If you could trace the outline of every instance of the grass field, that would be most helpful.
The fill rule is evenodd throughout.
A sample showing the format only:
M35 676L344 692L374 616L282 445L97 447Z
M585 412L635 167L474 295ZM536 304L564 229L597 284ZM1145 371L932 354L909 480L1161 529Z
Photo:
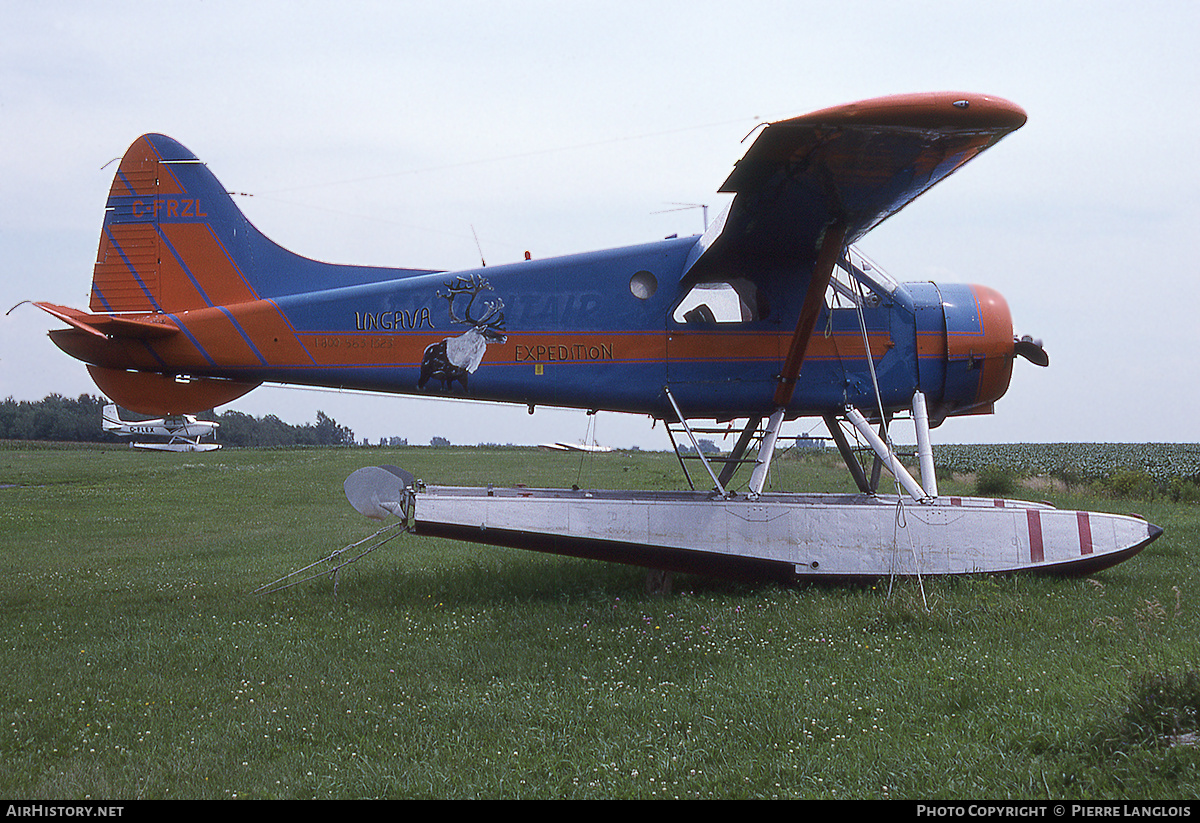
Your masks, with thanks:
M984 578L846 588L751 586L678 576L670 596L646 595L644 571L629 567L405 536L342 572L336 589L327 578L263 597L254 589L375 531L343 498L341 481L360 466L394 462L431 482L674 488L681 480L674 454L620 453L590 456L511 450L405 448L150 454L125 450L0 447L0 795L15 798L702 798L1200 798L1200 748L1188 744L1200 725L1199 506L1148 490L1142 499L1101 497L1091 485L1036 492L1062 506L1140 512L1167 532L1134 560L1088 579ZM844 490L849 481L828 455L780 460L771 480L778 488ZM947 477L943 492L973 491Z

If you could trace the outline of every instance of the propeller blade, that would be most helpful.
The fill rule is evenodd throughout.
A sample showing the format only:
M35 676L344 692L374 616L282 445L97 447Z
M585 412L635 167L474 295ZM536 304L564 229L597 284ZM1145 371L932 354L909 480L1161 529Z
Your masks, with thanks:
M1015 353L1023 357L1038 366L1045 367L1049 365L1049 358L1047 353L1044 349L1040 340L1035 340L1027 336L1015 340Z

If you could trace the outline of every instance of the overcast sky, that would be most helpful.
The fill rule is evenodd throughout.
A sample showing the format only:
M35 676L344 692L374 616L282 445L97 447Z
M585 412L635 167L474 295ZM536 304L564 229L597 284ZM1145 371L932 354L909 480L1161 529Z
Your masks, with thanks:
M933 434L941 442L1197 441L1200 427L1189 415L1200 406L1195 239L1200 222L1197 158L1200 7L1193 2L777 2L289 2L0 2L0 313L25 299L85 307L113 161L140 134L154 130L174 136L207 163L261 231L293 251L330 262L457 269L506 262L638 243L702 230L702 213L676 204L708 204L713 217L726 202L717 192L756 124L864 98L916 91L961 90L1000 95L1026 108L1029 124L867 236L859 247L897 279L983 283L1006 294L1018 332L1043 338L1052 362L1046 370L1018 360L1009 392L991 417L948 421ZM442 435L457 443L577 441L590 433L585 413L503 407L262 387L229 408L310 424L320 408L363 438L402 436L417 444ZM30 306L0 316L0 397L98 394L82 365L60 352L44 334L58 323ZM604 445L665 448L666 435L646 418L602 413L590 422Z

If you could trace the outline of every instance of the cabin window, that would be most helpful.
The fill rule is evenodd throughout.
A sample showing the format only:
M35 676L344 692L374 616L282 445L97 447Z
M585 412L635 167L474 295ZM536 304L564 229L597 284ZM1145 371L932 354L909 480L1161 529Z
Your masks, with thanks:
M755 284L743 278L699 283L692 286L677 306L672 316L675 321L684 324L716 324L743 323L764 319L768 314L767 302L764 294Z
M656 278L651 272L643 270L636 273L631 277L629 287L632 294L639 299L644 300L650 299L656 292L658 284Z

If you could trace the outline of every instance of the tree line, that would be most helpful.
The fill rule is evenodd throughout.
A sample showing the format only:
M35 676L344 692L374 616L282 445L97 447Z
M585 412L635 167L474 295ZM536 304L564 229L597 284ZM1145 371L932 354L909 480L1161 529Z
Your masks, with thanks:
M74 399L53 394L39 401L16 401L10 397L0 404L0 439L103 443L119 443L129 441L101 429L103 407L109 402L103 398L84 394ZM244 447L323 446L349 446L355 443L353 431L318 410L316 423L299 426L285 423L273 414L260 418L227 409L218 416L210 412L196 415L201 419L219 422L217 441L226 446ZM122 410L123 420L136 421L147 417Z

